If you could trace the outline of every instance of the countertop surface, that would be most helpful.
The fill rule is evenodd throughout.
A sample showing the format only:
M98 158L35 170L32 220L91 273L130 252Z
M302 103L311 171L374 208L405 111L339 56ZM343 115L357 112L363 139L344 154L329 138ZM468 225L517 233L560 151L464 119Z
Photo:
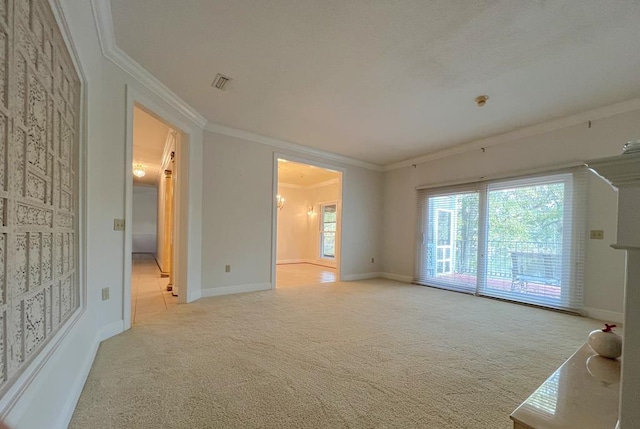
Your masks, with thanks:
M535 429L613 429L617 423L620 382L620 361L598 356L586 343L560 367L523 403L511 414L511 419L527 427Z

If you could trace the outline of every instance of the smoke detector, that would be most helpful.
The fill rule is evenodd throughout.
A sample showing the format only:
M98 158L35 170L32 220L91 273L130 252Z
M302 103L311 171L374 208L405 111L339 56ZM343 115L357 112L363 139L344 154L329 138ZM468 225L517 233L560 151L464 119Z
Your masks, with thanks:
M486 103L489 98L487 95L481 95L477 97L476 96L475 101L478 107L483 107Z
M218 73L215 78L212 84L213 87L220 90L224 90L226 84L232 79L228 77Z

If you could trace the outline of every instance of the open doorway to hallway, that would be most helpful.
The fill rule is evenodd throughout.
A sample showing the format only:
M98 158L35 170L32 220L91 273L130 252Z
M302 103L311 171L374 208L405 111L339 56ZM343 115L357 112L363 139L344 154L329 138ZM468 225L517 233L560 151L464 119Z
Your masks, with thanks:
M278 175L276 203L277 207L276 270L276 287L301 286L335 282L339 279L342 191L342 172L280 158L278 162Z
M132 221L131 324L134 324L163 312L178 302L177 291L173 287L174 194L176 184L175 163L175 149L177 134L171 127L139 106L135 106L133 114L133 162Z

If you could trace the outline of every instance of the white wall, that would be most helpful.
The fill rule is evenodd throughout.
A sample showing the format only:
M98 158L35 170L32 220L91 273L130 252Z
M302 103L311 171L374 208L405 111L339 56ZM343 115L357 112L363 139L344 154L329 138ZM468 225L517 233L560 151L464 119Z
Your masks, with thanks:
M384 196L385 194L383 248L384 272L413 278L416 235L415 221L416 203L416 185L434 185L448 182L477 180L482 177L555 166L576 161L581 161L620 154L624 143L640 137L640 110L592 122L591 128L583 124L486 148L485 153L478 149L446 158L390 171L385 174ZM612 249L608 246L616 241L617 193L596 176L589 179L587 229L602 229L605 233L605 240L587 240L585 283L585 305L593 316L604 318L619 318L622 311L624 268L624 253Z
M335 259L320 258L320 227L319 223L320 204L328 202L340 202L340 186L337 178L330 183L319 186L302 187L279 184L278 193L285 198L285 208L278 211L278 226L277 259L278 263L287 263L308 262L320 264L336 268L336 261L339 256ZM310 207L314 208L313 214L309 216L308 212ZM338 232L340 227L338 223Z
M202 269L202 295L219 293L216 288L238 287L271 288L271 275L273 165L275 152L306 158L326 163L326 160L312 158L293 151L283 151L270 146L206 131L204 137L203 161L206 166L203 179L203 210ZM335 164L345 169L343 177L342 273L344 279L380 271L380 239L382 227L382 173L348 165ZM225 273L225 264L231 265L231 272ZM376 262L370 263L372 256Z
M132 237L132 252L151 253L155 254L156 250L157 240L158 194L156 187L152 186L133 185L133 190Z
M124 263L124 233L113 229L113 219L125 217L125 130L126 86L133 88L161 109L183 119L186 124L189 120L147 89L117 66L102 56L90 2L77 0L59 0L63 10L87 80L84 108L87 113L86 136L86 175L79 179L85 181L87 190L86 221L86 309L42 368L32 383L27 387L4 417L12 427L23 429L52 428L66 427L91 366L100 341L123 330ZM189 238L189 255L194 263L188 275L199 290L200 273L200 230L202 155L202 132L196 130L190 137L188 155L191 161L190 180L194 183L188 188L189 206ZM101 301L102 287L110 287L110 300Z
M85 137L87 170L81 179L86 185L87 198L86 211L81 217L86 220L86 307L52 355L4 416L12 426L20 429L65 427L72 413L100 341L121 331L123 327L124 285L124 233L113 230L113 218L125 218L125 160L125 89L127 85L150 101L157 113L167 112L189 124L188 119L102 55L90 2L82 0L60 0L86 79L84 108L87 114ZM487 149L487 153L472 152L449 159L393 171L385 174L347 165L335 164L344 168L342 270L345 278L382 271L382 249L385 259L384 271L412 276L414 237L414 186L477 176L508 170L544 166L568 160L586 159L618 154L621 144L640 135L640 114L636 112L594 122L592 129L575 127ZM188 200L180 211L189 220L181 234L190 238L182 256L189 258L191 266L182 280L206 291L232 286L269 283L271 266L273 155L275 151L305 157L298 153L209 132L194 129L189 139L180 146L190 161L189 186L184 190ZM606 247L614 236L615 193L596 181L590 194L589 228L605 230L606 241L589 242L586 299L588 306L610 311L621 311L622 254ZM102 287L110 288L110 300L101 301ZM232 264L232 273L224 273L224 264Z
M320 208L321 203L336 202L340 203L339 188L338 182L309 189L309 205L314 207L314 215L308 216L307 233L308 241L307 239L306 256L307 259L316 263L334 267L336 266L336 260L333 260L320 257L320 223L321 219ZM338 204L338 210L341 209L342 204ZM338 223L338 231L341 232L340 226ZM341 257L337 253L336 258ZM339 222L340 216L337 217ZM337 235L336 240L339 240Z
M304 262L307 258L307 243L309 239L308 232L308 218L309 192L308 188L291 187L284 184L280 184L277 193L285 198L284 207L277 212L277 222L278 226L277 231L278 236L277 241L277 263L293 263Z

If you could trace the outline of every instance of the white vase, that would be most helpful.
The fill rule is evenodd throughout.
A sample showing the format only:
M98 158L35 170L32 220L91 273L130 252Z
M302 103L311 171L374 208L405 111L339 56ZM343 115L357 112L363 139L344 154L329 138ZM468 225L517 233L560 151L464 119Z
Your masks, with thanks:
M622 350L622 339L619 335L612 331L608 324L605 329L595 330L589 334L588 341L589 346L599 355L608 358L615 359L621 356Z

